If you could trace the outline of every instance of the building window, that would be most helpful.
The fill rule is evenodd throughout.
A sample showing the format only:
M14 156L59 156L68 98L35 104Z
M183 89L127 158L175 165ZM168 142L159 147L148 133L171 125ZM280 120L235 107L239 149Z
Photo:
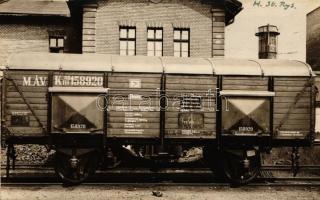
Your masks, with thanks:
M163 29L161 28L148 28L147 31L147 55L150 56L162 56L163 54Z
M49 31L49 51L52 53L63 53L64 51L64 47L66 35L64 31Z
M120 39L119 37L120 43L120 55L136 55L136 28L134 27L120 27Z
M190 29L186 29L186 28L183 29L179 28L175 28L174 31L174 56L177 57L189 57L190 55Z

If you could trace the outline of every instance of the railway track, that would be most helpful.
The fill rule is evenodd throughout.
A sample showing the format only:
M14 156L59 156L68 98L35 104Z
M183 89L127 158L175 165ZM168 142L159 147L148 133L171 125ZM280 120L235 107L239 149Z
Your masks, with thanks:
M16 164L16 170L53 170L53 168L51 165L35 164ZM284 171L291 170L291 165L264 165L260 168L263 170L277 170ZM310 170L320 170L320 165L299 165L300 169L309 171ZM118 169L113 169L108 171L115 172L122 172L122 170L131 170L132 172L132 168L116 168ZM179 171L178 169L180 168L169 168L171 169L167 169L159 170L165 172L170 172L174 171L178 172ZM210 169L208 168L200 168L201 170L199 171L206 171L211 173ZM6 170L6 166L5 165L1 165L1 171L5 171ZM194 172L194 168L190 167L189 168L185 167L182 169L187 170L193 170ZM143 171L136 168L135 167L134 171L138 172L142 172ZM195 170L196 173L200 170Z
M225 180L217 177L209 169L205 168L193 169L195 168L174 168L162 169L155 172L145 168L138 168L134 169L130 168L122 168L103 171L98 170L95 175L82 184L87 185L133 185L138 187L155 185L164 186L172 186L176 185L189 186L226 186L231 185ZM49 166L33 165L17 165L15 170L10 173L11 179L7 180L4 173L5 171L5 166L1 166L1 178L3 186L18 186L31 185L29 186L61 185L60 181L55 176L53 168ZM256 186L320 186L320 176L306 177L290 177L288 173L284 175L277 175L275 176L273 172L289 172L291 166L285 165L279 166L263 166L259 177L252 183L249 185ZM307 165L301 166L301 170L306 171L315 171L320 170L320 166Z

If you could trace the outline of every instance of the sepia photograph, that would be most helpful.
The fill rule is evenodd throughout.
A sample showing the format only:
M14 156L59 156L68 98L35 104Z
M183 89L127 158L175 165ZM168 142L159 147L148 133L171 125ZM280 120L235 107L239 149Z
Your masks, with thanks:
M0 121L1 161L0 200L133 200L183 200L320 200L320 0L0 0Z

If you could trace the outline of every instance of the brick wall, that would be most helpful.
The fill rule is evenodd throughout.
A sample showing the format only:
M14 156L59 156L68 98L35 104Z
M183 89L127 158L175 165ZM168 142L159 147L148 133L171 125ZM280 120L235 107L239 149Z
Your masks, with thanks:
M173 56L173 27L190 28L190 57L201 57L224 56L224 10L218 7L200 3L200 1L192 0L163 0L157 4L152 3L148 0L137 0L133 1L127 0L100 0L97 4L91 3L84 5L83 12L83 53L91 53L95 52L100 53L119 54L119 25L132 25L136 26L136 55L147 55L147 27L163 27L163 56Z
M48 38L46 30L39 26L26 25L18 24L1 24L0 27L0 65L4 65L9 54L17 52L32 51L48 51Z
M224 52L225 42L224 43L225 35L225 13L223 9L219 8L219 6L214 6L216 7L212 8L212 33L213 31L212 38L212 48L213 54L211 54L215 57L222 57L224 56Z
M96 37L95 39L96 29L96 20L97 6L99 6L95 3L88 3L83 6L83 22L82 41L82 52L85 53L93 53L96 51L95 47L95 43Z
M8 17L10 18L1 17L0 30L0 66L4 66L8 57L11 53L24 52L49 52L49 43L48 30L60 30L65 29L64 21L56 21L52 24L47 18L33 18L27 19L27 17L22 18L20 17ZM66 45L65 50L69 51L70 48L67 40L65 44Z

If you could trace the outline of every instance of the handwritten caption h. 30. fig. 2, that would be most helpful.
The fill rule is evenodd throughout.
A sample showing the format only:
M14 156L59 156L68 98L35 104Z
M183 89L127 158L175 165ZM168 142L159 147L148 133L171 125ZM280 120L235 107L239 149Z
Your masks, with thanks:
M262 8L281 8L285 10L294 9L296 9L295 3L285 1L281 0L280 1L274 0L273 1L267 0L253 0L253 7Z

